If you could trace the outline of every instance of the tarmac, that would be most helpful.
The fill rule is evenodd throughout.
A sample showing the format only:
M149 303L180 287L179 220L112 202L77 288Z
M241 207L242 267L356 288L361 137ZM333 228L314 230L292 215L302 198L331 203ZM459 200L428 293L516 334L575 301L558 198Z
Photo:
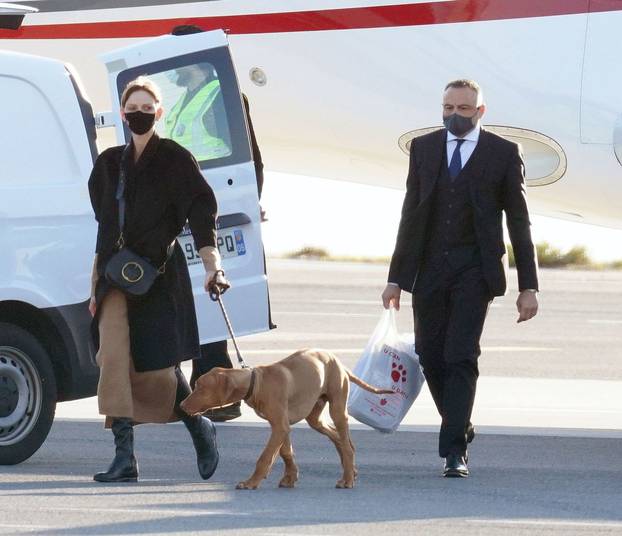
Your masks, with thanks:
M441 479L442 460L437 455L438 416L425 386L396 433L382 434L350 420L360 474L353 491L333 488L339 475L339 459L330 441L302 424L295 426L291 437L302 477L294 490L276 488L283 466L278 460L272 473L258 491L235 491L235 483L249 476L270 432L266 424L244 405L241 419L217 425L221 459L217 473L206 483L197 476L191 442L181 424L139 426L135 434L141 477L137 484L102 485L91 482L92 474L106 467L112 455L111 433L103 428L94 398L58 404L55 424L45 445L27 462L0 470L0 534L125 534L346 535L422 534L511 535L622 534L622 272L541 270L540 314L528 323L515 324L515 274L511 273L509 294L493 303L482 340L481 373L473 418L478 435L469 450L471 478ZM306 261L268 260L273 320L280 326L271 332L241 338L239 342L246 360L252 365L273 362L302 347L322 347L334 351L352 369L381 314L380 295L386 279L387 266ZM413 329L410 307L406 299L397 318L404 334Z

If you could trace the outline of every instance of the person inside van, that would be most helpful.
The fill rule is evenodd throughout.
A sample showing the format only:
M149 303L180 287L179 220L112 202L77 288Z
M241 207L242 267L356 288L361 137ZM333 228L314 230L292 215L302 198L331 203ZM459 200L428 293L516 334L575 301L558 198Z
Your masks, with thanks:
M190 385L193 390L198 377L217 367L228 368L233 368L233 363L229 354L227 340L201 344L201 358L194 360L190 380ZM245 113L249 130L251 146L256 176L258 195L260 201L263 185L263 164L261 155L254 131L250 114L248 98L242 94ZM241 417L241 403L237 402L229 405L207 410L204 415L217 422L223 422ZM265 222L265 213L260 205L261 220ZM270 318L270 327L275 327L272 322ZM264 255L264 271L265 269L265 253Z
M175 141L192 152L193 156L199 161L210 160L231 155L230 136L220 82L212 65L208 63L197 63L179 67L169 73L169 77L174 84L183 89L183 92L178 100L171 108L164 122L165 126L165 136Z
M206 271L205 290L217 287L222 291L228 287L216 245L216 201L213 191L204 179L192 154L173 140L157 137L154 124L163 117L161 90L148 78L140 77L127 85L121 97L121 117L132 132L129 145L109 148L98 156L89 180L89 192L98 227L90 306L100 377L98 387L99 413L106 416L106 426L112 429L117 452L108 470L93 476L98 482L128 482L138 480L138 468L133 449L133 425L143 423L163 423L181 419L190 433L196 452L199 475L206 480L216 471L218 461L215 426L208 418L186 415L178 404L192 392L179 367L179 362L199 356L199 338L191 284L184 254L175 239L187 220Z
M167 137L174 139L178 136L179 141L192 151L197 160L214 158L214 151L222 148L222 135L217 135L224 129L218 125L228 125L223 97L217 77L208 64L193 64L176 69L173 82L178 86L185 88L185 92L174 105L165 122ZM227 339L201 345L200 359L194 359L190 383L193 390L197 379L202 375L217 367L234 368L228 350ZM260 200L264 179L262 157L256 138L250 114L248 97L242 93L245 114L249 130L252 154L255 168L258 194ZM227 406L211 409L203 414L216 422L232 420L241 416L241 403L237 402ZM200 33L205 31L195 25L180 25L173 28L171 34L178 36ZM182 139L183 134L191 132L183 125L187 123L201 126L193 130L200 139L194 141L189 137ZM180 122L177 118L181 113L186 119ZM265 212L260 208L262 221L265 219Z

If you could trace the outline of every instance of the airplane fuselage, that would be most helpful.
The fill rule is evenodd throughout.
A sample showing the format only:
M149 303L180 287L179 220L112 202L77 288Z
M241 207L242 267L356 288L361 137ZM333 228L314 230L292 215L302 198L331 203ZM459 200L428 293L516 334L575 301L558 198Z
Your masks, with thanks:
M508 0L463 0L430 2L362 0L274 0L259 3L248 0L187 2L131 0L80 2L72 0L47 0L23 3L38 7L42 12L28 16L21 31L0 31L0 48L55 57L74 64L97 111L110 109L105 70L97 55L137 40L166 33L179 24L196 24L206 29L226 28L242 89L248 96L266 167L271 170L401 188L405 185L408 139L421 131L440 126L442 89L448 80L473 77L483 87L487 110L483 125L522 144L525 153L530 201L535 211L546 215L622 228L622 107L619 96L622 74L616 51L622 20L622 0L553 0L512 2ZM102 138L101 147L114 141Z

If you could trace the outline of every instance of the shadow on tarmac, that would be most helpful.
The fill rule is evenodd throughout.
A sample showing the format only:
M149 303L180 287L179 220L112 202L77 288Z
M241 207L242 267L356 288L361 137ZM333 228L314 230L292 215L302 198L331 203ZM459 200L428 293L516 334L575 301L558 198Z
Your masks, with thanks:
M222 425L217 428L221 460L215 476L208 482L201 481L196 472L194 454L189 436L181 424L140 426L136 432L136 451L142 478L137 484L104 485L91 482L92 474L106 467L113 453L112 436L99 422L57 420L45 445L29 460L21 465L0 467L0 491L12 504L31 505L33 512L59 502L77 511L92 508L95 516L100 509L105 515L93 523L37 530L37 534L96 535L171 533L269 528L306 527L318 533L320 526L337 528L409 521L444 523L464 518L486 520L548 520L580 522L617 523L622 522L622 468L619 462L622 446L619 439L595 438L479 435L470 450L470 479L441 479L441 463L436 452L437 434L418 432L401 432L388 436L369 431L352 430L360 475L355 490L338 490L333 487L340 473L338 454L326 438L307 428L293 429L292 440L301 475L296 490L277 489L283 467L279 460L259 491L234 491L235 483L249 476L269 434L269 428Z

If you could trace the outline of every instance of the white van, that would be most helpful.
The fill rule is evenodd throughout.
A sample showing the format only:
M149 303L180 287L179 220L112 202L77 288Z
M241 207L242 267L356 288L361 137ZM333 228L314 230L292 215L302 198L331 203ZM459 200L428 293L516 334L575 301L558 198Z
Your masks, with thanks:
M96 156L96 117L80 84L78 74L69 66L55 60L13 53L0 52L0 217L0 464L16 464L28 458L43 444L53 420L56 402L94 396L98 377L89 329L91 319L87 309L96 230L86 185ZM165 109L170 110L180 96L180 88L173 84L175 69L193 64L212 69L220 82L223 99L220 129L227 148L198 162L219 201L218 244L232 288L223 297L235 331L240 335L270 330L267 278L265 274L256 179L242 99L225 34L221 30L186 36L164 36L109 53L103 59L109 74L113 110L118 110L119 96L127 82L142 74L152 77L163 89ZM228 335L219 309L203 291L204 271L188 233L178 238L185 251L192 280L202 343L225 339ZM115 126L118 144L126 143L130 136L117 117ZM118 116L115 112L96 115L100 125Z

